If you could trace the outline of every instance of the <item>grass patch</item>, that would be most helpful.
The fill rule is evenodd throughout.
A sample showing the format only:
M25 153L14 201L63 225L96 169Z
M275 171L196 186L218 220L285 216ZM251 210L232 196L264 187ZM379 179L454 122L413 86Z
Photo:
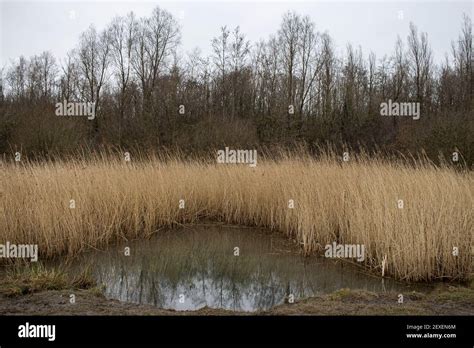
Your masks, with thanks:
M54 290L77 289L90 289L96 286L95 282L88 269L78 274L72 276L60 268L48 268L41 264L33 264L31 265L16 265L7 270L6 275L4 276L0 285L0 294L9 297L24 295L42 291Z
M337 290L328 295L329 300L338 301L353 300L368 301L374 299L375 299L379 296L377 294L369 291L361 290L352 290L347 288L344 288Z
M447 286L447 288L440 290L435 291L434 293L430 295L430 300L442 302L449 302L464 303L468 304L472 306L474 305L474 289L466 287L452 286Z

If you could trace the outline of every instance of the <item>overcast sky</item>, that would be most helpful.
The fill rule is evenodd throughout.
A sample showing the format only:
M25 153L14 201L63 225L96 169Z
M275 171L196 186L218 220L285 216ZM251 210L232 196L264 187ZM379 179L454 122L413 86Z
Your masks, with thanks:
M277 32L283 13L289 10L312 17L318 31L327 31L334 40L339 54L349 42L356 46L361 46L365 55L371 51L375 52L378 58L391 53L398 34L405 40L408 33L409 22L413 21L421 31L427 32L436 62L444 59L445 53L450 51L451 41L458 38L463 12L473 17L473 1L382 1L347 1L343 2L325 1L174 1L58 1L10 1L0 0L0 68L21 55L28 57L46 50L51 51L56 58L61 58L77 44L79 35L92 23L100 30L116 15L123 15L133 10L137 16L149 16L156 5L171 12L180 21L182 36L181 52L189 52L197 46L206 54L210 53L210 40L219 33L219 27L226 25L232 28L238 25L252 43Z

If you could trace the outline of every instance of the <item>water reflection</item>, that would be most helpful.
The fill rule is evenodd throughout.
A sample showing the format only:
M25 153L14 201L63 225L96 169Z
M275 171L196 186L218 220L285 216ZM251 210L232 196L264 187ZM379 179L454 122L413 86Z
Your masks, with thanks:
M329 293L341 288L364 289L376 292L407 289L405 285L385 280L383 285L381 279L360 273L358 268L344 263L316 257L304 258L290 241L278 234L273 234L257 229L211 226L196 226L161 232L151 239L131 242L123 245L111 247L105 251L85 254L80 263L81 267L88 264L93 265L93 272L98 282L104 284L107 297L129 302L151 304L161 308L180 310L195 310L203 307L220 308L243 311L254 311L260 309L267 309L284 302L291 293L296 300L320 293ZM124 256L124 246L130 247L130 256ZM234 256L235 247L239 247L239 256Z

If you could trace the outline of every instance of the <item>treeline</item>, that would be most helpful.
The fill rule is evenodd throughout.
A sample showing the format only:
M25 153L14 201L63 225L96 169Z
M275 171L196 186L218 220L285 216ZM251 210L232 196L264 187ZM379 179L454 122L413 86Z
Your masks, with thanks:
M246 148L253 146L288 145L296 142L344 144L351 147L361 146L389 151L414 152L425 151L434 160L441 153L450 158L453 151L459 151L469 165L474 158L472 43L472 21L467 15L463 17L459 35L442 64L435 66L427 35L410 22L408 37L404 40L398 37L391 55L378 58L372 53L365 55L361 49L348 45L342 57L336 54L335 44L328 33L319 32L309 17L290 12L284 14L278 32L267 39L251 44L239 28L223 27L212 41L212 54L205 58L198 49L184 55L180 54L180 28L175 18L167 11L156 7L150 17L138 18L132 13L115 19L100 33L92 25L81 35L77 46L59 61L48 52L29 58L21 57L3 69L0 75L0 152L11 154L16 151L27 154L69 153L83 147L93 148L114 147L143 150L165 147L194 151L226 146ZM65 101L96 102L97 115L93 120L77 117L59 117L55 115L55 103ZM385 117L380 115L380 104L389 100L396 102L420 102L422 115L418 121L408 117Z

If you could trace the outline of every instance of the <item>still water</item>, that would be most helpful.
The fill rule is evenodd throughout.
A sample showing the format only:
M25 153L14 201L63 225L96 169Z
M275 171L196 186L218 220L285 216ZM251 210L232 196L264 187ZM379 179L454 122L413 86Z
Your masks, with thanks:
M363 289L376 292L413 290L409 285L386 279L383 281L379 278L362 273L360 268L341 261L328 260L322 257L303 257L294 243L280 234L254 228L228 227L213 225L199 225L158 232L152 239L135 241L109 247L102 251L89 252L82 257L79 263L80 267L89 266L98 283L105 285L105 296L122 301L154 305L161 308L180 310L195 310L206 307L243 311L264 310L283 303L291 293L296 300L324 293L329 293L342 288ZM125 256L125 247L130 247L130 256Z

